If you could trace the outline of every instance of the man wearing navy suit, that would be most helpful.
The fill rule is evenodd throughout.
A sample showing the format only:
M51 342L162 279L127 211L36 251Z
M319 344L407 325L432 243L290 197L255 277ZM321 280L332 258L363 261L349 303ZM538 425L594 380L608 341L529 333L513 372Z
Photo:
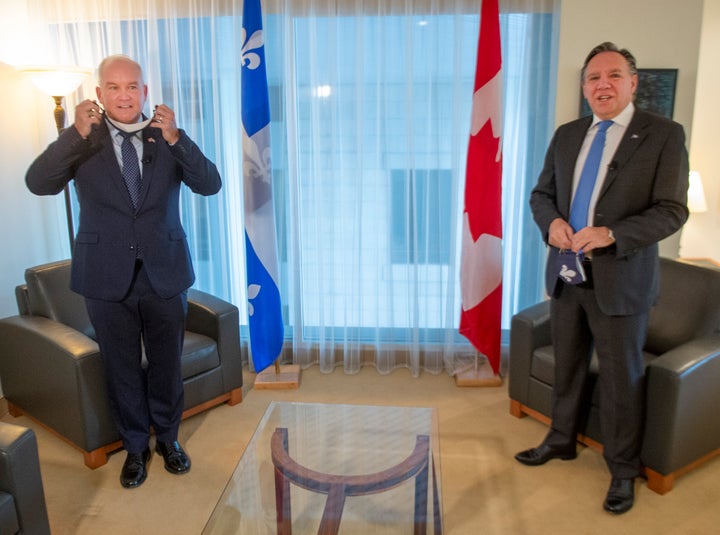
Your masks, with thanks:
M516 460L527 465L540 465L555 458L575 459L578 417L585 398L589 363L594 348L598 356L601 422L605 460L612 478L603 509L616 514L629 510L634 504L634 480L640 473L640 452L645 400L643 351L649 312L658 294L659 275L658 242L681 228L687 218L688 159L682 125L635 108L632 100L638 81L635 59L630 52L605 42L591 51L582 69L582 89L594 115L558 127L547 153L545 163L530 199L533 216L549 248L546 276L547 291L551 298L551 319L555 356L555 372L551 429L540 446L516 454ZM605 139L587 196L587 210L573 227L571 223L583 171L595 135L606 128ZM562 250L572 256L581 252L579 264L585 270L585 279L563 280L558 276L566 262L557 261Z
M142 115L148 92L140 65L127 56L109 56L98 67L97 102L85 100L76 107L74 123L32 163L25 178L29 189L37 195L58 194L70 180L74 181L80 205L80 220L72 258L71 288L85 297L87 308L103 358L111 407L127 454L120 477L122 486L130 489L144 483L150 458L149 435L152 426L156 437L156 451L163 456L165 468L171 473L184 474L191 468L190 459L177 440L183 405L183 387L180 362L187 309L187 289L195 282L186 236L180 221L179 196L182 183L200 195L213 195L221 189L221 179L215 165L207 159L184 131L178 129L172 109L159 104L151 120ZM142 367L143 348L147 359L147 368Z

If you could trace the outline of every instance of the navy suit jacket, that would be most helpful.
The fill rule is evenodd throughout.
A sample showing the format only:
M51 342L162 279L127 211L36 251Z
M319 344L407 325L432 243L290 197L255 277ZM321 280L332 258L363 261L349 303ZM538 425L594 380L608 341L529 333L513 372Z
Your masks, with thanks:
M217 193L222 186L218 170L182 130L179 142L170 147L158 128L143 129L142 188L137 208L133 208L121 172L107 124L103 121L85 140L74 127L69 127L33 162L26 175L27 187L37 195L58 194L70 180L74 180L80 207L80 220L73 253L71 287L76 292L86 297L118 302L126 295L133 279L138 247L151 284L157 294L164 298L172 297L189 288L194 283L194 274L185 233L180 220L179 203L180 186L184 183L195 193L209 195Z
M607 315L628 315L647 311L656 301L659 283L658 242L679 230L688 217L687 196L689 167L684 132L681 125L666 118L636 109L610 165L596 205L593 226L607 226L613 231L616 242L609 247L593 250L593 277L596 296L601 310ZM586 133L593 119L586 117L558 127L547 153L545 163L530 199L533 216L547 244L550 224L559 217L568 222L575 165ZM550 246L546 274L546 288L549 295L556 295L558 280L553 261L559 250Z

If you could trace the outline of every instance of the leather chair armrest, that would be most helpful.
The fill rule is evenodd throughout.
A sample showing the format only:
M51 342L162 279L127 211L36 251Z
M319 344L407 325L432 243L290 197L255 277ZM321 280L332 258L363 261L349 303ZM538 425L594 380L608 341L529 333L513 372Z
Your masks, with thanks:
M643 464L661 474L669 474L720 447L720 425L717 418L717 409L720 405L720 336L712 335L692 340L661 355L647 365L647 412L642 457Z
M0 376L4 395L9 401L85 450L90 451L117 440L119 436L115 428L108 404L102 360L97 343L90 338L68 326L40 316L13 316L0 320Z
M17 425L0 422L0 490L12 495L15 502L21 533L46 534L50 532L43 486L39 463L36 438L33 430Z
M16 286L15 291L16 301L18 309L20 315L30 315L30 307L27 286L26 284Z
M239 323L239 311L235 305L217 297L195 289L190 289L188 295L188 309L186 329L207 336L216 340L220 360L223 371L223 380L227 392L243 385L242 373L242 357L240 344Z
M552 344L550 321L550 301L544 301L518 312L513 316L511 324L509 354L509 394L510 398L524 404L528 403L528 382L531 371L533 351L537 348Z
M202 291L194 289L190 289L188 293L188 309L186 329L190 331L205 335L216 340L220 337L220 331L232 325L228 322L235 320L235 324L239 327L239 313L237 307L231 303L212 295Z

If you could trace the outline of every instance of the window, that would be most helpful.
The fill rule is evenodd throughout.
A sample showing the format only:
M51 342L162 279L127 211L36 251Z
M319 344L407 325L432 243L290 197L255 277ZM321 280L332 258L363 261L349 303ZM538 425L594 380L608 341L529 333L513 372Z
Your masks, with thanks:
M452 170L391 170L391 189L389 210L391 214L391 263L396 264L451 264L451 243L453 231L450 214L450 208L452 204Z

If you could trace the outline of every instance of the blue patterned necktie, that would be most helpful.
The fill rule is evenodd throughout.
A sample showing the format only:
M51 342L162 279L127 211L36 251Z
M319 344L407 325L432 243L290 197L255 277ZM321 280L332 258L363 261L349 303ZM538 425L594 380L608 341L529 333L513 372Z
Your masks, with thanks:
M576 232L587 226L587 222L590 202L599 170L601 160L605 143L607 129L614 123L610 120L606 120L598 123L597 131L593 140L584 165L581 174L577 189L572 203L570 215L570 224Z
M141 176L137 152L131 138L137 133L130 133L121 131L117 133L123 137L123 141L121 146L122 168L122 175L129 193L133 208L137 207L138 201L140 196L141 182Z

